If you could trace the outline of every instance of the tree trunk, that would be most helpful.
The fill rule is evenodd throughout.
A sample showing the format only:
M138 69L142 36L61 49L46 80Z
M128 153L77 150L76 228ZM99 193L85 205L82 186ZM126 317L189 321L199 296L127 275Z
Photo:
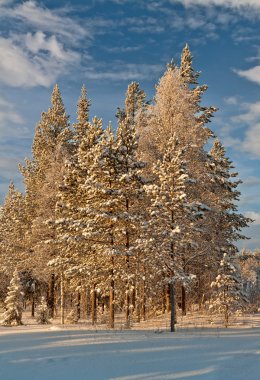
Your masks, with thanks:
M55 275L56 274L52 273L50 279L48 287L48 305L50 318L54 318L55 304Z
M170 331L173 332L175 331L175 321L176 317L175 308L175 291L174 284L170 283L172 284L169 284L170 291L171 307L171 322Z
M132 285L130 285L130 305L129 309L130 315L130 319L134 318L133 317L133 315L135 307L135 287Z
M110 328L114 328L115 310L114 304L115 298L115 291L114 272L114 258L112 255L111 260L111 276L110 285L109 304L109 324ZM112 246L113 244L113 239L112 241Z
M140 323L140 296L139 291L140 293L139 284L136 285L135 300L135 313L136 319L135 317L136 322Z
M97 317L96 306L96 288L95 290L96 284L93 284L92 288L91 301L91 307L92 305L91 309L92 321L92 325L95 325Z
M60 283L60 316L62 326L64 323L64 316L65 312L64 303L65 299L64 294L64 282L63 273L61 274Z
M130 293L129 284L129 283L126 284L126 288L125 305L125 319L126 327L130 327L130 321L129 317L130 317L129 311L130 301L130 296L129 291Z
M182 316L185 316L186 314L186 290L184 286L182 284L182 304L181 302L182 308Z
M81 316L81 294L79 290L77 293L77 300L76 307L77 315L77 319L79 320Z
M163 286L162 293L162 314L165 314L166 308L166 303L165 290L165 286Z
M171 310L171 301L170 297L171 299L170 292L170 285L168 284L166 288L166 310L168 314Z
M109 304L110 318L109 322L110 328L114 328L114 294L115 292L114 285L115 287L114 282L113 276L112 276L110 284L110 291Z
M89 317L90 317L91 311L91 304L90 289L91 288L87 287L85 295L85 300L86 306L85 304L86 316Z
M35 315L35 296L33 293L32 297L31 312L31 316L34 317Z
M146 301L145 286L145 280L143 280L142 293L142 305L141 312L142 320L145 321L146 319Z

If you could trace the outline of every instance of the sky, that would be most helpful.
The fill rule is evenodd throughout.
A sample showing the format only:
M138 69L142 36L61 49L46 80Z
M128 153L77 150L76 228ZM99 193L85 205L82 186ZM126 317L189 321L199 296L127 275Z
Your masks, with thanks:
M105 125L110 121L115 125L115 114L118 106L122 106L127 86L131 81L138 81L147 94L148 100L153 98L156 84L163 73L166 65L172 58L179 61L183 47L187 42L194 57L194 67L201 72L199 83L208 85L208 89L203 98L203 105L214 105L219 109L210 126L222 141L243 183L240 187L241 197L238 211L256 220L245 232L250 240L243 242L238 246L253 249L260 246L260 19L260 0L76 0L64 1L60 0L28 1L0 0L0 194L3 201L11 180L23 191L22 177L18 169L18 163L31 156L31 147L36 125L43 111L47 111L53 86L58 82L66 109L73 123L76 118L76 104L83 84L85 84L92 104L91 115L102 117Z

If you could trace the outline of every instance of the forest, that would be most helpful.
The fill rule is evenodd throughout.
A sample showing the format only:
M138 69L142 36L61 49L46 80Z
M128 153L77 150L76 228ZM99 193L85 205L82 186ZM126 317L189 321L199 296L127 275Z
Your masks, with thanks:
M238 188L241 181L218 136L209 126L217 108L203 105L203 96L208 86L198 84L199 72L194 70L191 52L186 44L182 52L180 63L170 62L155 88L154 100L148 100L139 83L133 82L128 86L123 107L117 109L117 126L104 126L100 117L89 118L91 103L84 85L77 106L77 122L70 125L58 86L53 89L50 108L40 116L32 145L32 156L19 166L24 182L25 191L21 192L11 183L0 212L0 312L0 323L5 326L19 325L23 323L23 311L28 310L38 323L48 323L55 318L60 318L60 323L77 323L88 318L92 325L103 323L111 329L116 328L117 315L123 315L125 328L130 328L133 322L145 321L155 314L169 316L171 332L175 330L179 315L185 315L188 310L194 309L222 315L226 327L234 311L256 310L260 292L259 251L238 251L237 242L246 238L244 230L252 221L238 212L240 193Z

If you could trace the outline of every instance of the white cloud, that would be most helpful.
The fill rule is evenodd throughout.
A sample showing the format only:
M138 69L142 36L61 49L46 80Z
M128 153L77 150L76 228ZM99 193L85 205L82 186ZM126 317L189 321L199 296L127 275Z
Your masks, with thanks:
M252 124L252 122L256 122L259 121L260 123L260 101L253 103L243 103L240 105L245 111L245 112L232 118L233 122L234 121L244 122L248 124Z
M235 70L235 71L238 75L247 79L258 84L260 84L260 65L258 65L250 69L246 70Z
M58 42L55 36L47 38L43 32L38 32L34 34L29 33L24 36L13 36L13 38L0 38L0 83L14 87L26 87L43 86L47 87L54 83L59 75L67 72L70 68L70 64L77 65L80 60L80 56L77 52L70 50L65 50L62 44Z
M253 186L260 185L260 178L255 176L247 176L247 177L243 182L243 186L249 186L249 187Z
M46 70L47 62L43 65L41 61L37 57L31 58L28 56L22 47L15 45L11 39L0 38L0 82L6 85L16 87L31 87L39 85L44 86L49 86L53 82L55 75L51 72L47 73Z
M186 7L199 5L206 6L212 6L210 5L229 7L236 8L245 7L249 7L260 8L260 0L174 0L170 1L175 3L178 2L182 3Z
M22 138L32 135L28 128L25 124L25 120L17 111L14 104L4 98L0 96L0 139L11 138ZM7 154L8 152L1 145L1 154Z
M230 145L242 151L249 153L251 157L258 158L260 157L260 101L253 103L242 103L240 107L246 111L232 118L231 120L236 123L242 123L247 125L247 128L245 132L243 141L238 139L239 138L234 138L230 137Z
M92 69L85 71L85 76L90 79L104 80L120 81L124 80L128 81L135 80L140 80L151 79L151 77L157 77L159 73L161 73L162 69L163 69L162 65L154 64L130 64L123 63L119 64L114 64L113 69L105 71L105 70L96 71Z
M245 211L245 216L254 220L253 224L256 225L260 225L260 212L251 211L247 211L246 213Z
M72 61L78 58L78 53L70 51L65 51L63 45L59 42L57 40L56 36L53 35L48 38L43 32L39 31L35 34L27 33L25 37L25 45L30 52L37 53L43 51L49 52L51 56L60 60L67 61Z
M245 138L243 142L242 143L241 147L243 151L247 152L253 156L259 158L260 156L260 122L255 124L249 128L248 129L245 134Z
M231 105L237 105L238 103L238 101L237 97L233 96L231 96L224 99L224 100L226 104Z
M5 127L8 122L14 123L21 124L25 123L21 115L15 111L15 106L2 97L0 97L0 130L4 125Z
M2 17L8 17L20 20L25 23L36 28L49 33L52 33L57 35L61 35L71 40L77 40L91 35L88 28L82 26L66 14L67 13L65 8L57 10L49 10L48 8L42 7L34 1L28 0L12 8L8 7L1 11Z

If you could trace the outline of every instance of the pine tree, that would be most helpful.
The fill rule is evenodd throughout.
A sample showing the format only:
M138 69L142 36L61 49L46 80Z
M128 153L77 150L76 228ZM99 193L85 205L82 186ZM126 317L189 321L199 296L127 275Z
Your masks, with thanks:
M192 68L192 58L187 46L182 57L181 67L175 65L168 65L167 69L157 85L155 94L154 105L149 106L145 114L146 120L144 127L139 130L140 136L140 148L139 153L141 158L148 163L147 168L147 173L152 182L156 179L151 177L153 161L161 160L165 152L165 148L171 136L175 134L179 141L180 147L184 149L184 154L189 180L186 186L187 203L194 206L194 213L197 208L197 217L190 230L190 220L187 224L185 240L187 244L182 246L183 260L183 267L186 273L194 273L200 277L201 273L200 269L204 264L205 258L210 256L211 246L211 239L208 219L211 215L212 199L207 165L208 157L205 148L208 140L213 134L207 125L216 110L214 107L205 107L201 105L202 95L206 90L206 86L192 86L198 76ZM183 299L187 298L183 287ZM197 294L202 295L202 290L198 289Z
M82 210L85 206L85 200L87 196L84 187L85 182L88 175L88 169L93 161L92 149L99 141L103 133L102 120L94 117L90 123L89 118L89 109L90 103L86 96L86 91L84 86L78 104L78 122L73 125L74 129L73 140L73 153L70 158L66 161L65 166L64 176L58 192L55 209L56 215L55 226L59 248L59 255L49 262L50 266L62 271L65 276L64 280L69 277L70 283L74 290L86 286L86 273L87 269L86 258L90 245L82 233L82 229L84 229L84 221L82 221Z
M0 212L0 254L2 269L9 278L12 277L15 268L19 265L20 270L25 270L30 266L29 261L30 257L28 256L27 245L27 236L29 228L29 222L27 218L25 196L15 188L13 182L9 186L8 192Z
M161 284L169 284L171 296L171 331L175 331L175 293L174 289L176 280L184 281L186 276L182 267L182 251L183 253L182 240L189 220L191 220L191 211L187 206L187 197L185 193L187 178L187 174L183 160L183 153L175 136L172 136L167 144L166 151L161 161L159 160L153 168L153 173L157 180L154 184L145 187L151 199L151 204L150 213L151 217L148 235L150 243L149 251L150 255L149 260L154 261L154 267L160 272Z
M31 222L30 247L27 248L34 253L32 260L36 269L38 267L41 262L41 272L36 274L41 277L49 278L49 291L48 302L52 318L54 311L54 286L55 276L50 267L46 263L57 255L56 236L55 228L50 229L48 226L48 221L55 219L55 208L57 197L58 187L62 180L65 160L71 153L71 139L72 135L69 129L69 122L57 84L52 91L51 106L47 112L43 112L41 119L37 126L32 148L33 158L26 161L26 166L21 168L26 188L26 198Z
M9 287L7 296L5 300L5 306L6 310L3 315L0 324L6 326L18 325L22 325L22 311L23 309L22 304L23 294L18 271L15 270Z
M214 196L215 214L214 223L216 227L216 234L215 245L220 248L222 252L237 251L235 244L236 241L247 238L240 231L247 226L252 220L243 216L237 212L238 207L237 203L240 197L240 192L237 187L243 182L235 177L239 174L233 171L234 165L226 155L225 150L220 141L216 139L210 152L209 159L209 176L211 180L212 188L212 192Z
M141 89L139 83L135 82L131 82L133 83L129 84L127 90L123 109L118 108L117 116L119 120L119 122L125 120L123 119L127 119L130 124L133 125L133 124L138 125L139 119L141 115L140 115L144 110L146 107L146 96L145 92Z
M237 260L237 258L235 255L224 253L223 257L220 263L218 274L215 281L210 285L214 290L211 300L210 309L217 312L223 316L224 318L225 327L228 327L230 321L230 317L236 310L243 309L247 301L246 296L243 291L241 278Z
M140 277L137 268L140 264L140 256L138 242L144 217L144 213L141 209L144 196L144 192L143 188L144 182L143 173L144 163L137 157L138 141L133 112L129 119L126 111L126 118L120 122L117 131L116 141L117 157L117 169L119 177L119 186L121 197L121 203L118 217L118 226L121 233L120 239L123 243L121 250L121 254L125 255L126 265L125 271L126 283L126 298L125 303L126 319L126 323L129 324L129 319L133 312L134 307L133 302L134 295L133 292L136 291L134 282L139 281ZM127 103L130 109L130 102ZM136 276L132 273L135 272Z
M46 300L46 299L43 295L41 298L41 301L38 307L37 311L37 315L36 319L39 324L49 324L49 315L48 306Z

